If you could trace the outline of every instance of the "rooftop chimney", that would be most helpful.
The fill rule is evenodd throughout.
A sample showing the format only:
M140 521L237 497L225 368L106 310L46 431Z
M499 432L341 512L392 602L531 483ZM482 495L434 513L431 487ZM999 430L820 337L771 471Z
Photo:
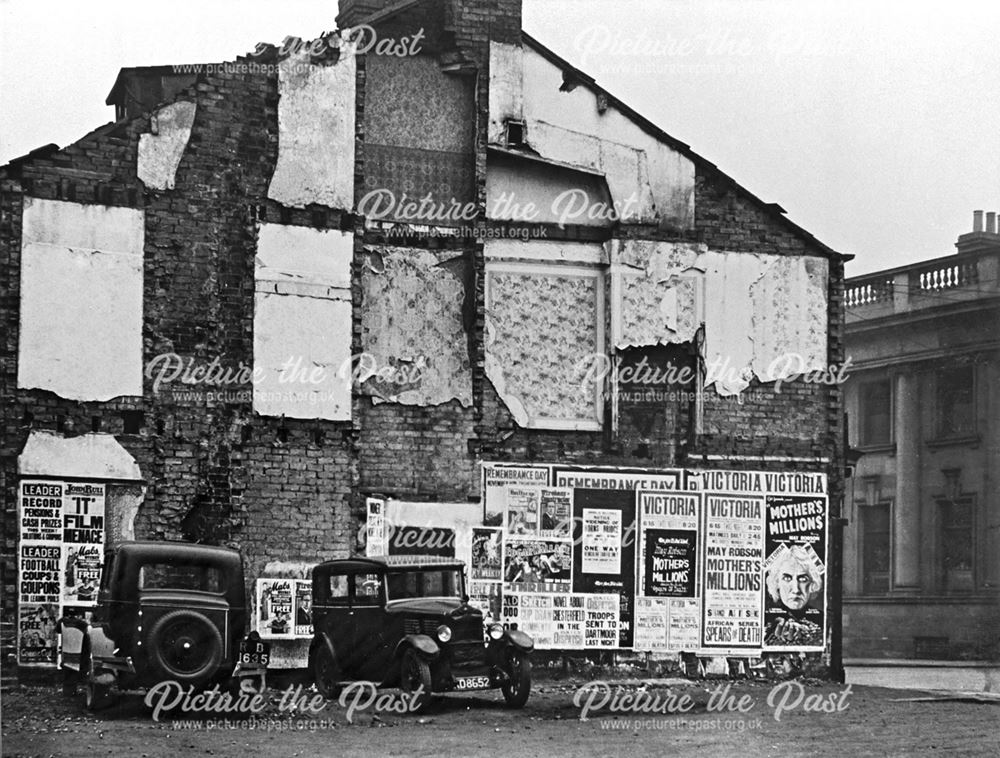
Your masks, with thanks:
M973 214L973 231L959 235L956 245L958 255L971 254L989 251L995 251L1000 252L1000 235L998 227L998 212L985 212L985 224L984 222L984 210L975 210Z

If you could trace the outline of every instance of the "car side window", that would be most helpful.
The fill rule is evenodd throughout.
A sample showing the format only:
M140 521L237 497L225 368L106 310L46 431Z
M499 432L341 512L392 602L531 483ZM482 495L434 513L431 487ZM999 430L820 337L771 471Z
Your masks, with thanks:
M357 574L355 577L355 598L356 604L360 606L380 605L382 579L380 575L376 574Z
M329 592L327 600L330 605L339 606L347 606L349 603L349 589L348 576L341 574L334 574L329 577Z

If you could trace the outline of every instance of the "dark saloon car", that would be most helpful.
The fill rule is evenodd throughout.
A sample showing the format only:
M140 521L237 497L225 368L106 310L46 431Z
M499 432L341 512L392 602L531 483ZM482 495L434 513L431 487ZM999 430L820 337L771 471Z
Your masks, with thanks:
M431 693L500 688L508 707L521 708L526 702L530 693L532 639L524 633L494 624L484 627L482 612L469 604L464 585L464 564L458 560L420 556L392 556L332 560L314 567L312 575L314 637L310 650L309 666L321 695L334 697L342 681L370 681L385 687L397 686L414 697L417 709L425 705Z
M141 689L169 679L186 686L205 687L225 679L234 671L247 618L243 567L240 553L233 549L175 542L136 542L125 542L106 552L93 618L67 617L60 620L61 656L67 693L75 691L78 683L84 684L87 708L94 709L109 702L113 685L123 689Z

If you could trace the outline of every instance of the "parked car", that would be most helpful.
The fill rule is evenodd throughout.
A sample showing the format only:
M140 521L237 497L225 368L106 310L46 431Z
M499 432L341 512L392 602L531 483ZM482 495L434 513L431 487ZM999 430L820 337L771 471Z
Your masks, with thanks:
M106 552L93 618L65 617L59 621L64 690L74 693L81 682L85 688L87 707L92 710L108 703L114 686L123 689L142 689L170 679L187 686L210 686L227 678L233 671L240 654L247 613L243 567L240 552L226 548L174 542L125 542Z
M332 560L314 567L312 574L314 636L309 653L309 666L320 694L333 698L343 681L366 680L387 687L398 686L413 697L416 711L425 706L432 693L500 688L508 707L522 708L530 694L532 640L526 633L497 624L484 625L482 612L469 604L464 585L464 564L459 560L417 556L388 556Z

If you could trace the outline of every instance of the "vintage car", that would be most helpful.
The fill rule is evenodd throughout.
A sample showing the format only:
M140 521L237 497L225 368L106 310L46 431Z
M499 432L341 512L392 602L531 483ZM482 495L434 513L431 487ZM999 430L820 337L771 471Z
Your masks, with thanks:
M175 542L124 542L106 552L96 604L90 620L77 616L59 619L61 664L64 674L64 691L74 693L81 682L85 688L87 709L96 709L110 703L113 685L121 689L141 689L169 679L186 686L205 687L226 679L232 673L241 651L241 641L247 618L244 577L240 552L232 549Z
M482 612L469 604L464 585L464 564L456 559L421 556L388 556L332 560L314 567L312 574L314 637L310 646L309 665L319 693L333 698L344 681L365 680L387 687L398 686L411 697L414 711L424 708L432 693L500 688L508 707L521 708L530 694L532 639L525 633L496 624L484 625Z

